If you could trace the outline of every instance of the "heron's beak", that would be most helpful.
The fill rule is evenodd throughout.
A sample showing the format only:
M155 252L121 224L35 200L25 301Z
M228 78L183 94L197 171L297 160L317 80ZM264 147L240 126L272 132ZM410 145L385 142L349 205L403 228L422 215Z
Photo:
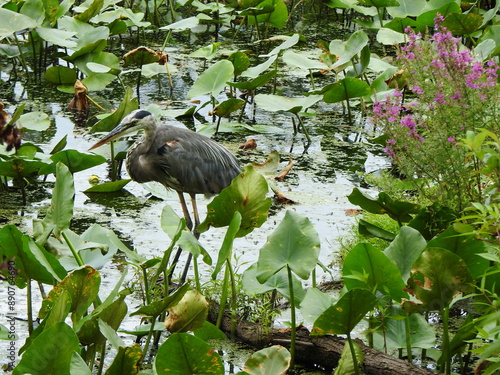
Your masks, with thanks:
M89 151L99 147L103 145L120 137L126 133L128 129L128 123L123 123L118 124L116 127L100 140L89 149Z

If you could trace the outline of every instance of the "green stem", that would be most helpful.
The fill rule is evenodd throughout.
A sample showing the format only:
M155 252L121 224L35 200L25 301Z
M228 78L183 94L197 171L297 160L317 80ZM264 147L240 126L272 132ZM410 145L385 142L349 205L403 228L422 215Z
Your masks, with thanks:
M350 349L352 357L354 369L355 369L355 373L356 375L360 375L359 367L355 351L354 345L351 337L350 332L346 334L348 335L347 336L348 342Z
M142 363L143 362L145 357L147 354L153 333L154 333L154 329L156 318L157 317L153 317L151 320L151 327L148 333L148 334L145 345L143 350L143 354L140 362Z
M312 277L311 275L312 281L312 287L315 288L317 287L316 276L316 267L314 267L312 271Z
M197 256L193 256L193 264L195 279L196 289L201 292L201 285L199 275L199 271L198 267Z
M102 373L105 361L106 351L106 342L104 342L101 350L100 356L99 360L100 359L98 368L97 375L101 375Z
M412 363L412 351L410 331L410 315L407 315L405 319L405 326L406 342L406 346L408 362Z
M32 298L32 294L31 279L27 278L27 312L28 318L27 316L28 329L29 335L31 335L33 331L33 319Z
M312 90L315 90L315 84L312 70L310 68L309 73L311 82L311 86Z
M112 181L116 181L117 179L117 170L116 163L114 146L114 142L110 142L111 161L111 179Z
M232 316L231 323L231 329L230 327L231 338L234 339L236 335L237 313L237 295L236 284L233 270L231 264L229 257L226 261L226 272L229 273L229 276L231 284L231 318Z
M228 272L225 272L222 288L222 292L220 302L218 315L216 323L216 327L219 328L221 327L223 317L227 298L227 291L228 281L229 277Z
M70 240L64 231L61 232L61 233L68 246L74 257L77 263L80 267L84 265L84 263L77 251L74 247Z
M149 286L148 277L146 268L141 266L142 272L143 272L144 284L145 292L146 302L148 305L152 302L151 301Z
M294 298L293 281L291 268L287 264L288 283L289 287L290 301L289 299L291 311L291 335L290 350L291 360L290 365L290 369L294 369L295 354L296 344L296 324L295 303Z
M451 374L451 362L450 353L449 330L449 306L445 306L442 311L443 334L442 337L442 347L443 353L445 360L443 365L445 369L441 370L446 374Z

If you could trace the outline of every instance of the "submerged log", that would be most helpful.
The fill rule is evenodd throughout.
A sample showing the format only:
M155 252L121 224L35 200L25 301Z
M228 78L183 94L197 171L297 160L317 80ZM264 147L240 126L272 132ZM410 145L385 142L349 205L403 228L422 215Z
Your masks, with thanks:
M333 335L323 336L311 336L309 330L301 326L297 331L295 363L323 368L329 370L336 368L343 349L348 340ZM439 373L412 364L406 361L369 347L358 340L357 342L364 354L364 374L369 375L435 375ZM241 341L253 347L258 348L277 344L289 348L290 338L290 329L271 329L267 332L259 324L238 320L236 326L234 339ZM231 328L231 315L226 312L221 325L221 330L230 336ZM215 324L218 311L218 305L211 303L208 320Z

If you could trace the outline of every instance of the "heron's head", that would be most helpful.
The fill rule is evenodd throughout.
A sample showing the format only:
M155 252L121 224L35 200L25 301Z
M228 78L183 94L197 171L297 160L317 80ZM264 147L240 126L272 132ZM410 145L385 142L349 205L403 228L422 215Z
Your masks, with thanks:
M123 119L116 127L100 140L89 149L90 150L94 149L123 136L132 132L143 129L147 129L156 127L156 123L154 117L150 112L143 110L138 109L133 111L125 117Z

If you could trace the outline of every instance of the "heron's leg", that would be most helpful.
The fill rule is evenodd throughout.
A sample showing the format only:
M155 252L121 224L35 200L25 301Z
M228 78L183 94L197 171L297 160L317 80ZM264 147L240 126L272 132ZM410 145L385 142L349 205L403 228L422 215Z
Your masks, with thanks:
M189 213L183 193L179 191L177 191L181 205L184 216L188 229L192 231L193 224L191 219ZM179 247L172 261L172 269L170 273L168 278L168 282L170 283L174 270L182 252L182 248ZM180 284L183 284L187 273L186 268L188 268L190 263L191 257L188 257L187 266L183 272L180 282ZM188 255L191 256L191 254Z
M177 191L181 205L183 211L184 217L186 221L186 224L189 230L192 230L193 226L193 225L186 203L183 193L179 191ZM196 221L196 217L195 215L195 219ZM194 214L197 215L197 214L198 213Z
M190 193L193 211L194 219L194 227L192 228L192 232L197 240L201 234L196 230L196 227L200 224L198 211L197 208L196 196L194 193ZM188 274L190 264L193 256L192 253L189 253L188 256L184 270L179 283L183 284L187 277L187 272Z
M196 228L200 223L199 216L198 212L196 199L196 195L192 193L190 193L192 205L193 210L194 220L193 234L195 235L196 239L199 239L200 234L196 229Z

